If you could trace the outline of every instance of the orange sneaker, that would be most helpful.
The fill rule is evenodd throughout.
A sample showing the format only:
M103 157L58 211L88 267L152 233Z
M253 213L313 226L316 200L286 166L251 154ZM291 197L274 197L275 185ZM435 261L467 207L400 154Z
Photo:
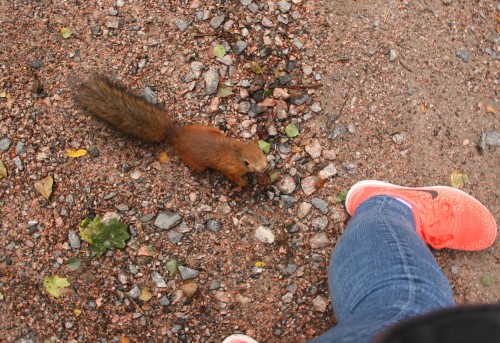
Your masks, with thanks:
M224 339L225 340L221 343L258 343L257 341L250 337L246 335L240 334L234 334L230 336Z
M497 233L497 225L491 213L477 200L464 192L454 188L443 186L415 188L403 187L380 181L366 180L357 183L351 187L347 195L345 202L349 214L353 215L360 204L369 198L378 195L392 196L410 204L415 220L417 233L421 236L425 243L436 249L447 248L472 251L485 249L494 243Z

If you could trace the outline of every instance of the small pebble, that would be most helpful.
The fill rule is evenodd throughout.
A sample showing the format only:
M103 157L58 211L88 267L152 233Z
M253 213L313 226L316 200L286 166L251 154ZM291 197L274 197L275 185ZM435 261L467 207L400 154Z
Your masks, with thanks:
M310 195L314 193L316 189L317 185L318 178L315 176L311 176L304 178L301 183L301 186L303 191L306 195Z
M285 174L277 184L277 186L281 193L288 195L292 194L293 192L296 188L296 184L295 180L291 175L287 174Z
M292 275L297 269L298 268L296 264L288 264L286 268L283 269L283 273L287 275Z
M274 242L275 237L273 232L267 227L263 226L259 226L259 227L255 232L255 236L259 241L270 244Z
M457 49L456 53L456 57L463 61L463 62L468 63L469 59L469 52L465 49Z
M210 291L214 291L220 289L221 285L219 281L217 280L212 280L210 284L209 289Z
M324 312L327 310L328 304L329 304L327 299L326 299L320 295L317 295L313 300L313 306L315 310L320 312Z
M218 67L214 66L213 66L204 74L205 86L205 91L207 95L215 94L217 92L219 81Z
M164 278L161 275L161 274L156 271L153 271L151 274L151 279L155 284L156 286L160 288L164 288L167 287L167 283L166 283Z
M0 150L1 150L5 151L9 149L12 144L12 143L11 139L7 138L4 138L0 140Z
M38 69L42 67L43 66L43 62L41 60L37 59L33 59L29 61L28 61L27 65L35 69Z
M24 169L24 165L20 157L18 156L17 156L12 159L13 162L20 171L23 171Z
M181 277L183 280L192 279L198 276L199 272L199 271L188 267L182 266L180 266L178 267Z
M399 145L401 145L405 143L406 142L406 138L407 136L405 132L400 132L402 133L397 133L392 136L392 138L393 142Z
M283 208L287 209L292 207L296 204L297 200L293 197L289 195L281 195L281 200Z
M81 244L79 236L75 231L71 230L69 230L68 233L68 238L70 245L72 249L79 249L81 246Z
M182 219L180 215L176 213L168 211L164 212L160 212L156 218L154 225L159 228L163 230L167 230L172 228L176 226L181 223Z
M311 202L312 205L323 213L326 213L328 209L329 203L321 198L316 197L312 199Z
M315 234L312 238L311 236L310 242L311 248L314 249L322 248L327 246L330 245L331 242L326 233L323 232Z
M167 238L170 243L176 245L174 244L178 244L182 239L184 235L181 233L174 231L169 231L167 234Z
M212 29L216 29L220 27L224 21L225 19L225 17L223 16L214 16L210 21L210 26Z
M244 41L238 40L234 46L233 45L233 50L236 55L240 55L246 48L248 44Z
M222 226L220 222L216 220L208 220L206 223L206 228L210 231L217 233L219 233L221 229Z
M166 306L170 305L170 301L167 296L164 296L159 299L159 303L162 307L166 307Z
M138 285L133 285L132 288L126 293L133 299L138 299L141 294L141 290Z
M149 87L144 87L141 92L140 95L142 97L149 103L153 104L153 105L158 103L158 98L155 92Z
M185 21L179 18L178 17L175 21L175 24L180 31L184 32L188 27L188 23Z

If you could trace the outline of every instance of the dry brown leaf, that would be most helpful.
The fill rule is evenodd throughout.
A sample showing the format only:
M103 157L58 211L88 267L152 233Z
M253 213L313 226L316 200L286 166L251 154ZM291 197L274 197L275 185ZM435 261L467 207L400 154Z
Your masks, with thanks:
M302 152L303 149L301 147L297 146L293 145L295 146L292 146L291 151L293 153L298 153Z
M425 103L421 103L420 107L420 111L423 113L426 113L427 111L427 105Z
M120 339L119 343L130 343L131 341L128 337L124 336L121 336Z
M146 288L143 288L140 297L139 295L139 299L145 302L149 301L152 297L152 295L148 288L144 287Z
M492 105L487 105L485 109L487 113L494 114L496 114L495 109Z
M167 152L163 151L159 153L158 159L160 163L164 164L168 164L169 162L169 157Z
M53 179L50 175L39 181L35 182L35 188L44 198L48 200L52 192L53 184Z
M192 297L196 292L198 288L198 286L195 280L186 280L181 287L181 289L183 293L186 297Z
M152 246L141 246L138 251L137 255L140 256L153 256L157 254L156 249Z

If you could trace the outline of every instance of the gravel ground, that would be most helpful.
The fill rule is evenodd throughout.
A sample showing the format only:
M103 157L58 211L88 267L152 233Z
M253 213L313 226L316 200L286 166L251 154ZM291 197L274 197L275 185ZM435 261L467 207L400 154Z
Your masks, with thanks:
M335 324L327 288L327 269L330 252L348 222L348 215L336 196L358 180L373 178L410 186L450 184L450 173L459 169L470 177L464 190L482 201L500 222L499 122L500 106L500 3L489 1L319 1L295 0L264 1L114 1L57 1L2 1L0 63L0 179L4 165L7 175L0 180L0 337L7 342L218 342L231 333L244 332L262 342L309 341ZM242 140L257 137L272 144L268 158L282 180L268 187L256 182L242 190L216 172L195 172L184 166L165 144L146 144L122 135L75 106L72 99L76 85L94 71L110 77L168 110L179 122L210 124ZM500 301L499 243L482 252L435 251L435 255L452 284L458 304ZM128 226L131 236L125 247L94 258L77 230L83 218L96 215L117 217ZM70 282L59 299L50 295L43 284L44 278L56 274ZM35 182L51 176L55 184L48 200L35 190ZM66 149L86 149L89 154L78 158L67 157ZM284 132L289 123L298 127L298 136L290 139ZM167 271L175 258L180 267L173 276ZM72 257L82 260L76 271L68 267ZM214 57L213 49L222 44L225 57ZM158 157L166 150L169 163ZM72 30L66 39L61 28Z

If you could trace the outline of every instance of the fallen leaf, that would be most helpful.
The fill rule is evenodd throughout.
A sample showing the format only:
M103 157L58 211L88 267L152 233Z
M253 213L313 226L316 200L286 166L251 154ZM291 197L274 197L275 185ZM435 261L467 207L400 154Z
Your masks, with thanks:
M259 147L266 155L269 154L271 146L270 143L267 142L263 140L258 140L258 143Z
M70 286L70 285L69 281L65 278L61 278L57 275L54 274L45 278L43 281L43 285L48 293L57 298L61 295L61 289Z
M117 248L124 249L126 245L126 241L130 238L127 225L114 218L104 222L102 217L97 216L91 221L87 216L80 224L79 230L83 239L90 244L92 253L97 256L101 256L108 250L113 250Z
M178 268L178 261L175 259L170 259L166 264L167 269L169 272L170 276L174 275Z
M69 38L72 34L72 31L68 28L62 28L60 31L63 38L65 39Z
M421 103L420 107L420 111L423 113L426 113L427 111L427 107L425 103Z
M158 159L160 163L164 164L168 164L170 159L168 153L165 151L163 151L159 153Z
M8 173L6 168L3 162L4 161L0 161L0 180L8 176Z
M273 170L269 172L270 183L273 184L281 179L281 175L278 171L274 170Z
M152 297L152 295L148 288L146 288L146 287L142 289L141 294L139 297L139 299L145 302L149 301Z
M489 287L493 284L491 276L487 275L486 275L481 278L481 282L485 287Z
M70 257L72 258L68 258L67 262L66 260L66 264L67 268L71 271L74 271L78 269L82 261L79 258L75 257Z
M4 300L4 296L2 292L0 292L0 301L3 301Z
M87 150L83 149L74 150L70 149L67 149L66 151L66 155L69 157L76 158L81 157L87 155Z
M14 102L14 99L11 94L6 94L7 103L6 101L7 107L9 109L11 109Z
M53 184L53 179L50 175L39 181L35 182L35 188L44 198L48 200L52 192Z
M456 170L451 173L450 177L451 185L453 188L462 189L469 181L468 175L464 172L460 170Z
M195 280L189 279L191 280L186 280L181 287L181 289L183 293L186 297L192 297L196 292L198 288L197 282Z
M298 128L293 124L289 124L285 129L285 132L288 138L293 138L298 136L299 134Z
M223 58L225 56L226 52L226 50L224 46L220 44L217 44L213 49L213 53L216 57L221 58Z
M75 310L74 308L74 312L73 310L75 316L78 317L81 315L82 311L81 309L77 308Z
M337 195L333 198L333 202L337 204L342 203L340 202L345 201L345 199L347 196L347 189L345 189L342 191L337 193Z
M217 97L222 98L229 96L233 94L232 89L232 88L226 85L222 84L219 88L218 90Z
M250 69L251 69L253 73L258 74L262 74L264 70L263 69L257 62L253 62L250 67Z
M494 114L496 114L495 109L492 105L487 105L485 109L487 113Z
M294 145L293 147L292 145L291 152L294 153L298 153L302 152L303 149L301 147Z
M254 266L257 267L262 267L264 266L264 262L260 261L256 261L258 262L255 262Z
M131 341L128 337L124 336L121 336L120 339L119 343L130 343Z
M137 255L140 256L154 256L156 253L156 249L152 246L141 246L138 251Z
M4 91L0 92L0 98L6 98L6 93L7 92Z

